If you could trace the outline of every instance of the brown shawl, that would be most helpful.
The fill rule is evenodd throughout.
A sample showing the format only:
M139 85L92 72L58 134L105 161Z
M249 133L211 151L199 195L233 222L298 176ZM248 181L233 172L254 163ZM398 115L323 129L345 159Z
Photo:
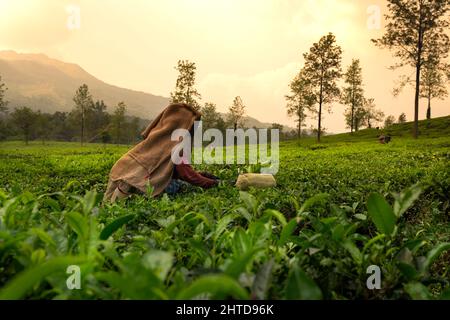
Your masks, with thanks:
M177 129L184 129L189 130L193 127L194 121L200 120L201 114L187 104L171 104L159 114L147 128L141 134L144 140L130 150L118 160L112 168L110 173L108 186L103 200L109 201L116 188L123 182L145 193L149 183L154 189L152 196L156 196L163 192L170 181L172 177L174 165L171 159L171 151L180 141L171 141L172 132Z

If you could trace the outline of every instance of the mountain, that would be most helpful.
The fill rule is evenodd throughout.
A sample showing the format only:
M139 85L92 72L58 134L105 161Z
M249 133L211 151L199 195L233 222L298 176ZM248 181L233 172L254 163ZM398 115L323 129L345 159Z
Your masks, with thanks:
M35 110L52 113L56 111L70 111L74 104L72 99L78 87L84 83L88 85L91 93L95 100L103 100L111 108L123 100L127 105L129 114L145 119L153 119L169 102L168 98L138 91L122 88L108 84L96 78L77 65L52 59L42 54L23 54L12 51L0 51L0 74L8 89L6 96L10 107L27 106Z
M44 112L53 113L57 111L71 111L74 105L73 97L78 87L84 83L88 85L94 100L103 100L110 108L109 113L118 102L122 101L126 102L128 115L141 118L141 122L145 122L157 116L169 103L169 98L158 96L143 92L122 88L108 84L94 77L76 64L68 63L50 58L43 54L26 54L13 51L0 51L0 75L7 86L6 99L9 103L10 108L25 106ZM271 123L263 123L252 117L245 117L245 123L246 127L267 128L271 127ZM225 114L221 115L226 119Z
M244 121L243 119L244 127L249 128L270 128L272 127L272 123L270 123L262 122L250 116L244 116ZM228 117L226 113L220 113L220 115L224 121L227 121ZM283 131L288 131L293 129L293 128L285 126L283 126Z

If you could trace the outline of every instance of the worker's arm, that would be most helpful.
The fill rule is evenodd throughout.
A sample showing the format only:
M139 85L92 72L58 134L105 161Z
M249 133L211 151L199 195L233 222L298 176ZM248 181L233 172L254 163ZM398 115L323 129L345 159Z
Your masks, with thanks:
M193 185L202 187L203 188L209 188L214 186L218 184L218 180L208 178L195 171L192 166L188 164L183 163L175 166L175 178L177 178L187 182Z

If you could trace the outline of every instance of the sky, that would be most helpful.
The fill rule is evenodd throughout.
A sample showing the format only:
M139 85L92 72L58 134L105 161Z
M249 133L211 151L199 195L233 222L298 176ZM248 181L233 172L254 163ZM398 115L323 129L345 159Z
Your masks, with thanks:
M343 51L342 64L344 71L354 57L361 60L366 97L375 99L376 106L386 114L398 117L403 111L410 121L413 117L414 97L413 88L406 88L399 97L393 97L392 91L401 74L412 75L415 70L408 68L393 72L387 68L395 62L390 51L376 48L369 39L381 37L385 23L382 15L386 13L386 0L132 0L0 0L0 50L12 50L25 53L43 53L53 58L77 64L99 79L114 85L168 97L174 88L177 74L174 68L179 59L189 59L197 64L197 87L202 96L202 102L216 102L219 111L225 112L239 94L247 108L247 114L261 121L295 126L294 119L287 117L285 95L289 93L289 83L303 66L303 54L327 32L333 32ZM330 113L325 114L322 125L330 132L346 132L343 113L346 107L333 102ZM450 115L450 97L442 101L432 101L432 117ZM420 118L424 118L426 113L426 101L421 99ZM311 119L307 123L316 125L316 120Z

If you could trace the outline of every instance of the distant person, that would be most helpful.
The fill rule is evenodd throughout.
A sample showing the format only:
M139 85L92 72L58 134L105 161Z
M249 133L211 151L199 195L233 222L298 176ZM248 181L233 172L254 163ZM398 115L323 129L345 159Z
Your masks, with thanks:
M213 174L196 172L189 163L189 159L183 159L182 164L176 165L172 162L171 156L172 150L180 141L171 141L171 134L177 129L185 129L190 131L192 136L194 121L200 120L201 114L187 104L171 104L164 110L158 116L142 133L143 140L124 155L115 163L110 172L108 185L103 200L114 202L118 199L126 198L133 193L145 193L149 184L153 189L152 196L157 196L163 193L174 194L180 191L183 185L190 184L204 188L209 188L217 185L219 181Z
M391 137L388 135L380 135L378 138L379 142L382 144L386 144L390 142L391 141Z

